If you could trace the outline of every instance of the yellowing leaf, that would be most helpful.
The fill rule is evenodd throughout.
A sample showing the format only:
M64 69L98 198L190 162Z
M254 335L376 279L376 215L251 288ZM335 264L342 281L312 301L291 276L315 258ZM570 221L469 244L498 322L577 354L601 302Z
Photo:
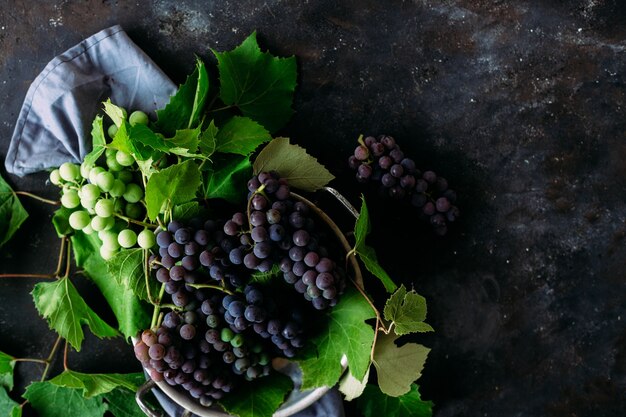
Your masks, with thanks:
M370 365L370 355L374 337L374 332L372 327L364 321L375 317L375 313L363 296L354 289L348 289L342 296L338 304L328 312L328 326L316 337L311 340L316 347L308 348L302 355L303 359L297 360L303 373L302 382L302 389L325 386L334 386L338 381L342 373L341 358L346 355L350 372L358 379L363 379Z
M384 315L385 319L394 323L394 330L397 335L402 335L415 332L423 332L434 331L432 327L424 322L427 312L426 299L413 290L408 292L405 287L402 285L387 301L384 310Z
M418 344L412 343L408 343L399 348L395 343L397 336L391 334L389 335L379 334L374 352L374 358L373 363L377 370L378 384L382 392L390 396L396 397L408 393L412 383L420 377L428 354L430 349Z
M36 308L42 316L46 318L51 328L58 332L65 339L79 352L84 336L82 325L88 325L94 335L101 337L112 337L118 335L117 331L101 319L85 302L69 279L65 277L53 282L45 282L36 284L32 292Z
M289 138L276 138L267 144L261 151L255 160L254 165L254 173L257 174L261 172L276 171L281 177L286 179L291 187L307 191L315 191L325 186L335 178L331 173L312 156L308 154L304 148L289 143Z
M347 401L351 401L356 398L362 395L367 384L369 377L369 367L365 377L361 380L355 378L350 372L346 372L346 373L339 383L338 388L340 392L344 394L344 399Z

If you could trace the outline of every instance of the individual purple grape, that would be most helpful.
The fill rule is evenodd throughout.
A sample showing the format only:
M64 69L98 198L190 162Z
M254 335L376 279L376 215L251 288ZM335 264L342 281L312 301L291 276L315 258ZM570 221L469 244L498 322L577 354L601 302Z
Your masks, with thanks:
M427 171L423 173L422 177L426 182L430 184L434 184L437 180L437 175L432 171Z
M402 177L402 176L404 173L404 169L401 164L395 163L397 164L392 165L390 169L390 173L393 177L398 178Z
M250 222L252 226L261 226L265 224L266 220L266 215L264 212L254 210L250 215Z
M381 143L388 149L390 150L396 147L396 142L394 138L390 136L386 136L386 135L379 138L380 142Z
M303 260L306 265L310 267L315 267L319 261L320 259L319 254L313 251L310 251L304 256Z
M229 236L236 236L238 232L239 228L239 224L238 226L233 220L228 220L224 225L223 229L225 234Z
M179 227L174 234L174 240L178 243L182 245L186 244L187 243L191 240L192 235L190 229L182 227Z
M428 201L422 208L423 213L428 216L430 216L434 214L436 210L436 208L434 204L432 202Z
M156 235L156 239L157 245L161 248L167 248L169 245L173 240L172 236L169 232L165 231L161 231Z
M284 227L280 224L272 224L269 228L269 234L270 240L274 241L275 242L279 242L285 238L286 233Z
M361 163L354 155L350 155L349 159L348 160L348 164L350 168L355 170L359 167Z
M369 179L371 176L373 171L371 166L367 164L362 164L358 167L357 174L363 179Z
M383 186L388 188L393 186L396 184L397 180L394 176L389 173L385 173L382 177L381 179L381 183Z
M310 237L309 233L305 230L301 229L302 230L297 230L292 236L292 237L294 244L300 247L303 247L308 245L310 238Z
M196 327L190 324L185 324L183 325L182 325L179 331L181 337L185 340L190 340L194 338L196 334Z
M369 157L369 151L367 147L360 145L355 148L354 155L356 159L360 161L364 161L368 159Z
M448 199L444 197L439 197L435 202L435 206L438 212L445 213L450 210L451 205L449 200Z

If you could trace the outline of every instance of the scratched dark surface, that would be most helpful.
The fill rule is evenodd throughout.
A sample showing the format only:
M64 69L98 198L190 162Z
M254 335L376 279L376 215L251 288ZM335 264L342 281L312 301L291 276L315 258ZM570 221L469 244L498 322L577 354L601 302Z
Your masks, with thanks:
M536 1L309 1L70 1L0 0L0 156L4 159L19 109L29 84L49 60L86 37L110 25L121 24L137 44L178 83L192 69L194 53L212 63L210 49L229 50L256 28L262 46L277 54L298 56L299 78L294 118L283 132L320 159L339 178L333 185L357 203L360 190L345 163L359 133L392 134L421 167L436 170L459 192L463 218L449 235L440 239L415 221L407 210L373 198L374 245L392 274L411 284L429 300L428 320L437 331L418 340L432 348L420 385L425 398L435 401L435 416L626 416L626 104L626 8L618 0ZM56 339L36 313L29 293L36 280L0 280L0 350L18 356L43 357ZM0 273L49 273L55 269L58 244L49 220L52 210L41 203L23 200L31 216L15 239L0 250ZM86 371L128 371L140 369L123 340L101 342L88 335L82 352L68 355L73 368ZM42 175L7 178L17 188L54 198L55 192ZM17 391L41 373L40 365L17 364ZM77 278L80 292L94 294L93 284ZM356 413L352 404L347 405L348 416ZM104 306L98 311L111 318Z

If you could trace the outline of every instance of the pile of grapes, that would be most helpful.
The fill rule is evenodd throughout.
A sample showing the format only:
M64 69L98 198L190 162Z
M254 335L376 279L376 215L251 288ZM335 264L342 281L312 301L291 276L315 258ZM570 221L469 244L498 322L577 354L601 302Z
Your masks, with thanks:
M106 167L89 165L84 162L79 166L68 161L50 173L50 181L62 189L61 203L65 208L73 210L69 217L69 225L75 230L80 230L87 234L97 233L103 243L100 249L101 256L106 260L114 256L120 248L130 248L136 246L146 249L153 247L155 243L154 233L150 229L138 226L133 221L139 223L145 216L145 209L141 201L145 197L140 178L134 158L125 152L107 148L105 152L106 158ZM148 119L144 112L136 111L131 114L129 119L132 124L137 123L148 124ZM112 125L108 132L111 137L115 136L116 126Z
M408 200L415 207L419 209L420 217L428 220L438 235L445 235L448 229L448 224L455 221L460 216L460 211L455 204L457 197L456 192L448 188L448 183L446 179L429 170L423 172L416 168L415 162L410 158L406 157L392 136L382 135L377 138L370 136L360 141L353 154L349 158L348 163L351 168L357 171L356 176L358 181L364 183L372 181L379 184L379 190L381 194L399 200Z
M311 212L309 206L293 198L286 182L273 173L261 173L248 182L249 196L246 210L235 214L227 220L194 220L186 224L172 220L165 230L158 230L155 237L159 252L149 259L156 279L164 285L165 296L160 305L172 304L157 329L144 331L134 348L136 356L149 371L152 379L181 387L206 407L232 390L243 380L252 380L270 373L270 360L277 356L291 358L303 347L311 323L320 322L320 312L335 305L346 284L345 272L332 258L329 246L333 243ZM299 292L308 302L292 296ZM276 276L283 279L263 279Z

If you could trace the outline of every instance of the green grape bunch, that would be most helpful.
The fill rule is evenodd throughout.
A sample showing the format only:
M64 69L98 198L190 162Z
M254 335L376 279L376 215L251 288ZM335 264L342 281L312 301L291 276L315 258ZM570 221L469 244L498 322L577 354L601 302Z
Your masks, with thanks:
M99 254L106 260L111 259L122 248L131 248L138 246L144 249L149 249L155 245L154 231L142 224L146 216L144 193L137 165L133 156L125 152L107 147L104 154L105 158L104 164L94 165L84 162L79 165L67 161L50 173L50 182L61 188L61 205L73 212L69 216L69 224L72 229L81 231L87 234L97 233L102 243ZM134 111L129 117L130 125L139 124L147 125L149 121L148 116L143 111ZM113 139L117 131L117 126L113 123L106 132Z

